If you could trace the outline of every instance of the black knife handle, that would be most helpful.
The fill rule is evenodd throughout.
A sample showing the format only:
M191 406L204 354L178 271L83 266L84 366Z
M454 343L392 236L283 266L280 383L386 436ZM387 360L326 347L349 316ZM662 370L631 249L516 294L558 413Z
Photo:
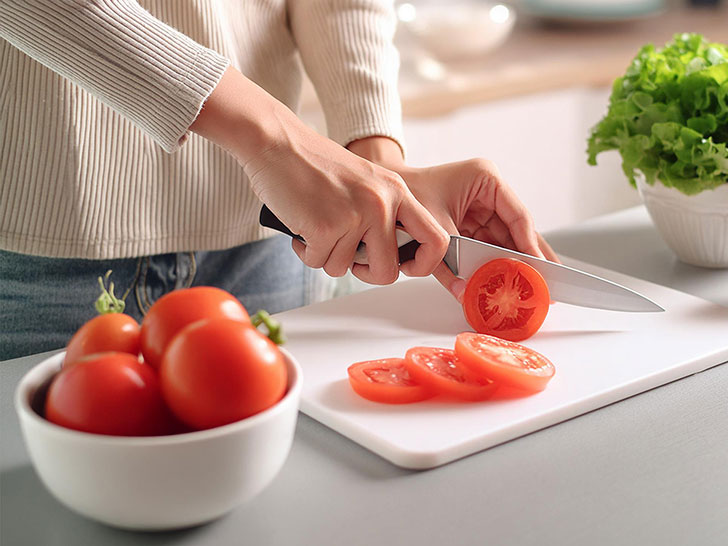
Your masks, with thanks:
M306 243L302 236L294 233L282 222L275 215L265 204L260 211L259 222L261 225L278 231L300 241Z
M304 239L301 235L293 233L284 223L280 221L274 213L264 204L260 212L259 221L262 226L276 230L300 241L305 243ZM398 252L400 264L410 260L414 258L417 248L421 245L417 240L412 240L399 247ZM360 250L365 247L364 243L360 243L359 248Z

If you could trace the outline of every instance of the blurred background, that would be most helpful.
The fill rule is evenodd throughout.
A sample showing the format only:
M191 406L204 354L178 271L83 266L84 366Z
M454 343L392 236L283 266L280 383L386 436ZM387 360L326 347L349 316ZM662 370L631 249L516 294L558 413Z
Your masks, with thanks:
M408 164L423 166L482 156L497 163L504 177L530 209L541 231L567 226L588 218L639 204L639 198L622 173L617 152L600 154L598 167L587 166L585 148L590 129L606 111L611 83L624 71L641 46L650 42L660 47L677 32L699 32L711 41L728 43L728 0L412 0L395 2L399 21L396 40L401 55L400 88L404 117ZM302 101L302 118L325 135L325 123L312 85L306 81Z

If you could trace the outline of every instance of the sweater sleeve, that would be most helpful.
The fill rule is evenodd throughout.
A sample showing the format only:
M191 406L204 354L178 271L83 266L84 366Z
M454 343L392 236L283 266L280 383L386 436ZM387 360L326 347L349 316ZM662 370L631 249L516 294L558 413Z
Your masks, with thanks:
M175 151L185 139L204 102L220 80L228 64L225 58L192 40L154 17L132 0L3 0L0 4L0 36L25 53L54 71L69 79L127 118L169 152Z
M377 135L392 138L404 149L401 106L397 86L399 66L399 55L393 41L397 23L392 0L289 0L290 25L305 68L315 88L325 114L329 137L343 145L364 137Z

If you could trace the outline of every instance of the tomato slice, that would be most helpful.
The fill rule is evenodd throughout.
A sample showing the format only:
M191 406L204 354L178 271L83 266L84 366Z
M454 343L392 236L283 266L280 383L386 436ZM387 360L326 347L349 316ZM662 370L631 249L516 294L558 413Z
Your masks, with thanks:
M496 336L513 341L523 340L533 335L542 325L548 312L550 301L548 286L539 272L529 265L519 260L507 258L499 258L486 263L473 274L467 283L463 299L463 307L466 319L475 331Z
M413 347L407 351L405 358L405 366L414 380L439 394L444 394L464 400L476 401L488 399L498 387L490 378L475 374L462 364L453 350L433 347Z
M455 345L455 352L464 366L475 373L484 375L499 383L532 392L542 391L555 374L555 367L545 356L523 345L492 336L470 332L465 332L457 335Z
M348 367L349 382L354 391L362 397L372 401L393 404L403 404L421 401L432 397L434 393L422 385L415 382L405 366L403 358L386 358L359 362Z

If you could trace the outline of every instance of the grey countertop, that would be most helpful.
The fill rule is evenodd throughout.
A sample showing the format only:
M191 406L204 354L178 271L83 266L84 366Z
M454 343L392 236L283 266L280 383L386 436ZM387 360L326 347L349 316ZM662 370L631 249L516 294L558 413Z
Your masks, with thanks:
M728 366L719 366L429 471L410 471L398 468L304 415L300 415L294 444L286 465L270 487L250 503L211 524L187 530L164 533L134 533L110 528L78 516L58 503L40 483L25 452L12 402L13 391L22 374L42 359L44 354L0 363L0 542L4 546L159 544L228 545L367 545L438 544L571 545L726 545L728 533ZM641 206L548 234L547 238L561 254L659 283L728 306L728 271L698 269L679 263L659 238Z

